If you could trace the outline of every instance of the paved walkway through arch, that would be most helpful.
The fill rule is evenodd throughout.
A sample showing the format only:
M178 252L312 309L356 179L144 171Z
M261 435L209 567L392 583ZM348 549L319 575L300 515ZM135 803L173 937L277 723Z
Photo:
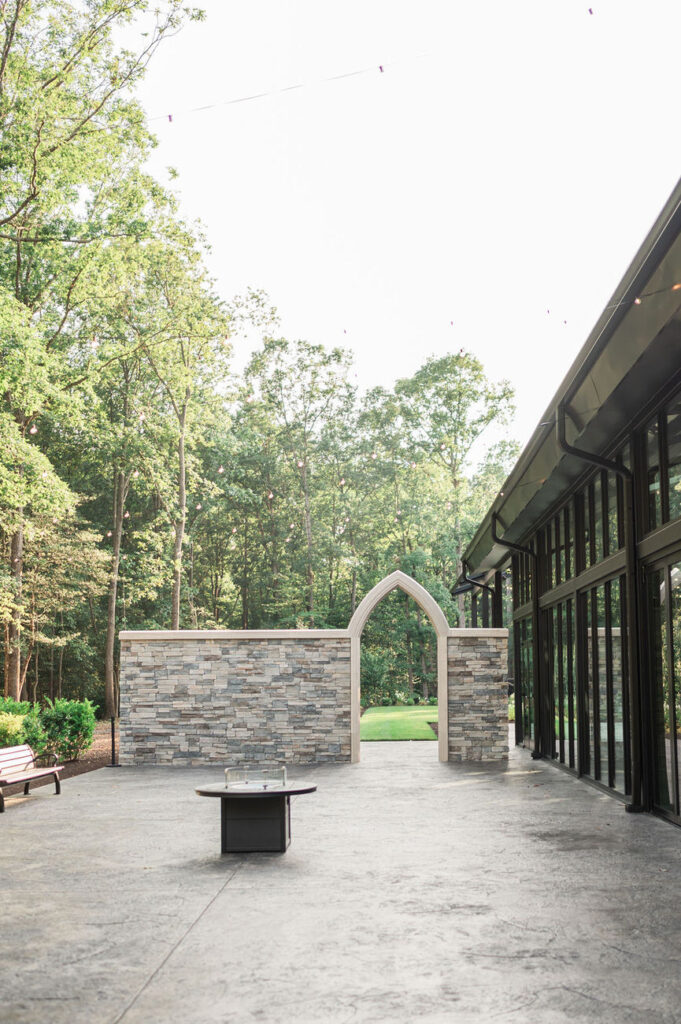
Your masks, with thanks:
M515 749L506 769L438 763L431 743L365 745L360 764L296 770L294 776L316 781L319 792L294 801L292 845L286 855L219 856L218 807L193 795L194 786L217 779L215 769L104 769L65 782L61 798L44 787L28 799L10 799L0 821L3 957L0 1010L2 1024L286 1024L372 1022L597 1022L671 1024L680 1020L681 992L681 831L648 816L628 816L620 803Z

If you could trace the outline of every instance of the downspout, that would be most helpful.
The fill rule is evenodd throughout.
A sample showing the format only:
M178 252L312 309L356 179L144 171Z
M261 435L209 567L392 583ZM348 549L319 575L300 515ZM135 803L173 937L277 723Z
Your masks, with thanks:
M474 579L468 575L468 569L467 562L462 559L462 566L463 570L462 574L462 578L464 582L468 583L474 587L478 587L488 591L493 594L495 593L495 588L478 580Z
M638 637L639 611L637 576L635 507L633 488L633 474L627 467L597 455L572 446L567 442L565 432L565 402L560 402L556 412L556 437L559 448L565 453L619 475L623 480L624 487L627 620L627 649L629 665L630 710L631 728L631 759L632 789L631 800L625 805L628 812L640 812L644 810L641 792L641 706Z
M545 716L540 706L540 677L539 672L542 647L540 640L540 620L538 558L537 553L530 548L510 541L498 535L497 530L498 514L492 510L491 521L491 531L494 542L511 550L530 556L533 564L532 597L533 653L533 697L535 709L540 714L535 716L535 725L534 748L531 752L531 757L536 760L542 758L541 741L543 722Z

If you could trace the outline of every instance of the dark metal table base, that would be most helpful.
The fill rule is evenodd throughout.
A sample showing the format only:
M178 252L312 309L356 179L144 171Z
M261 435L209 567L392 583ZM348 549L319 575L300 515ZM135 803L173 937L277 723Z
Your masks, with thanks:
M261 794L256 798L231 798L227 796L221 796L221 853L258 852L285 852L291 842L290 811L290 797L285 794L273 794L264 798Z

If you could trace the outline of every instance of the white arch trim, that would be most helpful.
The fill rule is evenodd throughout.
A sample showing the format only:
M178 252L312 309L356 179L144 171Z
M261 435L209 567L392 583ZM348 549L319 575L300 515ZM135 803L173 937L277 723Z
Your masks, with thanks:
M400 588L417 602L430 619L438 635L448 636L449 624L441 608L425 588L414 579L401 571L396 570L377 584L365 596L355 611L348 626L348 631L351 636L360 636L369 617L378 603L394 589Z
M359 604L348 625L348 632L351 638L351 760L358 763L360 754L360 677L361 635L367 620L378 603L394 589L400 588L416 601L432 622L437 635L438 746L439 761L448 761L448 695L447 672L447 638L450 631L446 616L432 596L414 579L398 569L373 587Z

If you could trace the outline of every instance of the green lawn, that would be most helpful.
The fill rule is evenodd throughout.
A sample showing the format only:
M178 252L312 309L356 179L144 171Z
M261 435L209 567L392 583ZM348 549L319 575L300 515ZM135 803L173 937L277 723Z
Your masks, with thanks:
M369 708L360 719L360 737L362 741L421 740L436 740L436 735L427 722L437 722L438 714L438 706L422 705L417 706L394 706Z

